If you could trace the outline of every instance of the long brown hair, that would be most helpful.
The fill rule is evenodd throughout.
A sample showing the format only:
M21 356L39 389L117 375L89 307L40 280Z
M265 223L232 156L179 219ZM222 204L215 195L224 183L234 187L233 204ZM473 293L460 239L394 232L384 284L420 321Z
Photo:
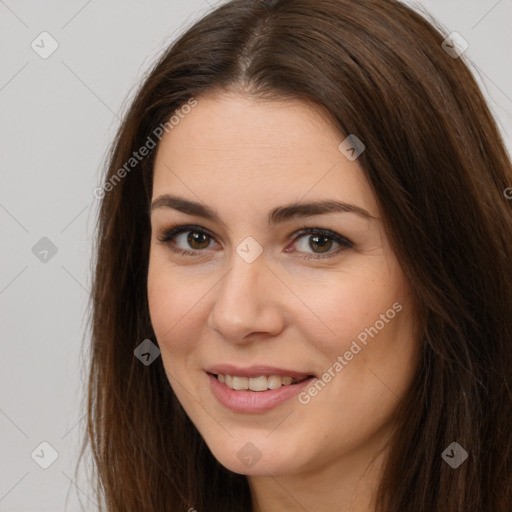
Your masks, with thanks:
M144 81L122 123L109 156L105 190L99 214L92 289L90 362L86 433L81 456L90 442L96 471L97 499L110 512L157 512L195 509L201 512L250 512L251 499L246 476L231 472L216 461L177 400L164 373L161 358L146 367L134 355L135 348L146 338L157 344L150 321L146 289L150 234L149 210L155 149L114 182L113 177L148 140L182 105L204 93L219 90L242 92L264 100L298 98L326 108L343 134L356 134L367 147L358 160L379 202L390 241L419 301L422 359L408 393L398 405L395 434L378 495L378 512L510 512L512 508L512 372L512 206L503 191L512 185L511 161L496 125L463 56L454 59L441 46L448 33L408 7L394 0L234 0L215 9L182 34L158 61ZM469 453L466 462L453 469L441 455L455 441Z

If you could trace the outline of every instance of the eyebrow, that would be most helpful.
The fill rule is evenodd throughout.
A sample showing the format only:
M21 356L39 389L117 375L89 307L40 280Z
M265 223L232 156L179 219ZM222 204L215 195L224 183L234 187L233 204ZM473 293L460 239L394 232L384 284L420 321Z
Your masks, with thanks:
M286 205L277 207L270 211L267 217L267 223L269 228L293 218L304 217L329 213L352 213L360 216L367 220L377 219L366 210L356 205L336 200L325 200L313 202L293 203ZM214 221L220 224L225 225L216 211L204 204L173 195L165 194L155 199L151 204L150 213L159 208L171 208L186 214L198 216Z

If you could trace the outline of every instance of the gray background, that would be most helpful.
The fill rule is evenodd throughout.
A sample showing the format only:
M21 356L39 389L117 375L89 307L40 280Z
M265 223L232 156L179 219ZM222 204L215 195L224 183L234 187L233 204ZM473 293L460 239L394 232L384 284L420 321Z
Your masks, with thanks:
M0 125L2 186L0 190L0 221L2 236L0 287L1 336L0 381L0 512L79 511L79 499L87 511L98 510L83 471L77 480L74 471L81 433L84 427L82 403L86 373L83 347L90 275L91 245L98 202L91 193L98 185L106 151L125 108L143 74L162 51L186 27L217 4L213 0L123 1L28 1L0 0ZM430 11L450 31L458 31L470 44L464 55L472 60L475 73L504 134L510 152L512 148L512 77L509 54L512 49L512 0L426 0L418 4ZM48 38L43 44L38 36L46 30L60 46L45 60L30 47L33 40L46 52L51 46ZM47 470L39 466L51 462L51 449L39 444L47 441L59 455ZM46 236L58 251L44 254Z

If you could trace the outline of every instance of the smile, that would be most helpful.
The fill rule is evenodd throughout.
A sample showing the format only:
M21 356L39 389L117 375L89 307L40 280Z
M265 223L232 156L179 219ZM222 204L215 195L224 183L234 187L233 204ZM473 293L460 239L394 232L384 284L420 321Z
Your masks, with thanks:
M257 413L268 411L288 401L299 394L302 389L312 382L315 376L309 374L260 367L243 370L225 366L221 369L208 369L205 373L209 381L210 389L214 398L224 407L236 412Z
M264 375L256 377L235 376L222 374L215 375L220 382L223 383L228 387L234 390L249 390L257 392L266 391L270 389L278 389L282 386L286 386L299 383L306 379L307 377L297 379L290 376L284 376L274 375L266 376Z

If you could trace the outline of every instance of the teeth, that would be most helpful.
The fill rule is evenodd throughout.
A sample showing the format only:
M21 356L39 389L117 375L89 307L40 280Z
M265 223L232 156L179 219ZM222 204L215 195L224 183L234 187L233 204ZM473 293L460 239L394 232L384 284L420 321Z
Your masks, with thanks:
M252 378L248 379L248 388L252 390L253 391L264 391L268 389L267 381L267 377L265 376L259 376L261 377Z
M267 387L270 389L277 389L281 387L283 385L290 384L292 379L290 378L292 377L286 377L282 378L278 376L271 376L267 377ZM287 381L289 380L290 382Z
M232 379L232 385L233 389L238 390L245 390L249 388L249 378L247 377L243 377L233 376Z
M262 376L251 378L247 377L218 374L217 377L219 381L225 384L232 389L237 390L265 391L269 389L277 389L283 386L294 384L306 379L307 377L296 379L289 376L282 377L277 375L266 376Z

